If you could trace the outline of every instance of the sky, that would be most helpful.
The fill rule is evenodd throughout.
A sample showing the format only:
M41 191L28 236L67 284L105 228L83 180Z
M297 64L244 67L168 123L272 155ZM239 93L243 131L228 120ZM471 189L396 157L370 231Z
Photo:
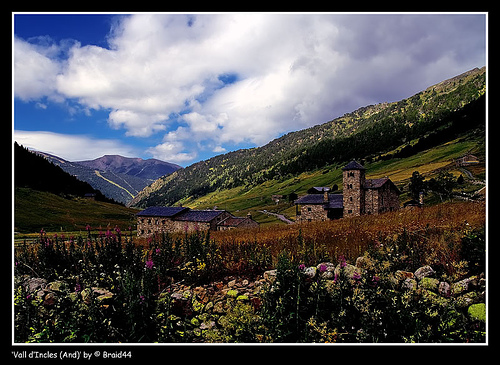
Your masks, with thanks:
M363 106L404 99L436 83L474 68L486 65L486 14L324 14L230 13L208 14L37 14L13 13L13 138L20 144L74 161L93 159L106 154L117 154L129 157L155 158L184 166L229 151L263 145L284 134L326 122Z

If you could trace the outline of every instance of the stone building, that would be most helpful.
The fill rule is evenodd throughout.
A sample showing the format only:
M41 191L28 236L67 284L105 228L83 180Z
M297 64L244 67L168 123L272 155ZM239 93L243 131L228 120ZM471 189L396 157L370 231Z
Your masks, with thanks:
M355 161L352 161L343 168L343 194L331 194L325 191L323 195L315 194L309 194L300 198L295 202L296 206L297 221L320 221L367 214L376 214L399 209L399 190L390 179L386 178L374 179L365 179L365 168Z
M230 213L224 210L194 210L184 207L150 207L136 214L137 218L137 233L139 237L146 237L158 233L191 232L198 230L221 230L246 227L255 226L259 225L248 216L245 218L235 217Z

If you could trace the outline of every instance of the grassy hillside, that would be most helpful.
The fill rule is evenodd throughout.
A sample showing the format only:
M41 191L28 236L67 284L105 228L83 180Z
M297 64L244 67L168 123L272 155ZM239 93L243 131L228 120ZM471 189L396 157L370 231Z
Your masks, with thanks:
M274 217L258 212L265 209L271 212L282 213L293 219L295 215L295 208L292 202L281 202L277 205L271 200L271 195L288 195L295 192L299 196L305 194L311 186L331 186L335 184L342 190L342 164L337 165L330 165L314 171L303 173L295 177L278 180L272 179L256 186L248 188L243 186L217 191L195 199L191 197L180 201L183 205L193 208L212 208L216 206L230 211L237 215L243 216L251 211L253 218L263 224L281 222ZM458 176L463 173L460 169L454 166L454 159L466 153L473 153L481 159L482 163L469 170L472 174L481 177L484 172L485 164L484 138L469 134L405 158L395 158L388 160L380 160L365 164L367 178L390 177L401 190L406 191L406 187L413 172L418 171L428 178L433 177L443 168ZM401 197L402 202L409 199L405 193ZM482 187L477 185L476 189Z
M15 210L14 215L14 231L19 232L39 232L42 228L46 231L56 232L61 231L84 231L87 223L94 229L101 227L105 230L109 227L113 229L116 225L125 231L130 225L135 229L135 219L134 214L139 210L110 203L97 201L81 198L66 199L52 193L39 191L27 188L16 187L14 199Z

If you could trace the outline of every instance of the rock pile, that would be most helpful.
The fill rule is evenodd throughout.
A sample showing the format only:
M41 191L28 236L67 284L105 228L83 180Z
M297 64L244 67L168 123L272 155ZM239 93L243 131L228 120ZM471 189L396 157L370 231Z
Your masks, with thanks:
M158 303L162 301L167 304L168 311L164 315L172 325L169 329L181 337L185 334L196 341L205 341L212 336L215 341L223 341L220 335L231 320L231 316L247 315L251 318L257 314L262 305L262 295L267 287L272 289L277 277L277 269L266 271L254 280L232 276L203 285L190 285L180 282L172 284L156 296ZM389 274L383 278L393 289L402 293L412 291L434 304L445 306L451 304L464 310L475 320L486 322L486 311L485 298L486 282L484 274L468 277L456 282L449 282L440 280L431 266L422 266L414 272L399 270ZM63 280L50 282L42 278L23 276L16 279L16 287L21 284L28 296L41 301L40 310L53 310L62 299L74 301L81 300L86 304L95 303L104 309L116 303L115 294L105 288L93 287L80 290L78 286L72 285ZM354 265L343 262L337 265L329 262L323 262L315 266L307 267L300 267L305 280L315 280L319 278L325 281L325 289L329 292L335 288L334 282L342 275L354 283L368 274L366 257L359 257ZM235 313L235 308L239 308L239 312Z
M393 284L394 288L404 291L417 291L428 299L441 305L446 305L452 303L457 307L462 308L468 308L468 313L475 318L485 322L485 301L486 281L484 273L466 278L456 282L450 283L435 278L436 273L431 266L426 265L419 268L414 272L405 271L399 270L389 276L388 280ZM362 256L357 258L355 266L344 262L336 265L329 262L324 262L312 267L304 267L303 272L304 276L309 279L314 279L317 275L327 281L325 285L328 291L332 286L328 283L338 279L342 269L345 276L351 280L359 280L366 272L365 267L366 261L366 257ZM264 278L271 282L276 276L276 270L271 270L264 273Z

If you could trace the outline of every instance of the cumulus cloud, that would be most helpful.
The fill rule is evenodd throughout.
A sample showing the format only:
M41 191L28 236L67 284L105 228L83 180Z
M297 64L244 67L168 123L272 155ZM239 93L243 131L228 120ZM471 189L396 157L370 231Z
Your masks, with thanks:
M73 135L63 134L45 131L32 131L14 130L14 140L25 147L41 151L58 156L70 161L94 159L102 156L103 150L108 154L115 154L130 157L136 157L138 152L132 147L125 145L120 141L109 139L98 139L84 135Z
M56 89L55 82L57 75L60 71L60 64L48 57L50 47L38 47L16 37L14 39L14 90L15 96L25 101L36 100L44 96L53 97L56 95Z
M65 57L57 53L52 45L44 47L15 38L15 95L24 100L35 100L44 96L75 99L85 108L109 110L108 124L111 128L124 130L127 136L144 137L165 133L162 143L147 150L156 157L177 162L191 162L203 149L218 152L224 151L227 146L245 142L261 145L283 133L325 122L364 105L401 99L421 90L434 83L485 63L485 28L483 15L372 15L256 14L154 15L149 14L119 17L108 34L109 47L85 46L75 43L65 49Z

